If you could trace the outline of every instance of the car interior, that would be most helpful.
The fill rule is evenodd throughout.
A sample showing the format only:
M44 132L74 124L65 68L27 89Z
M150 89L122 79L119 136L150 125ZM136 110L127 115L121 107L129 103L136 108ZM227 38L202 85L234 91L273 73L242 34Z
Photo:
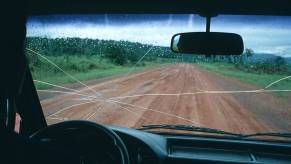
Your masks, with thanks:
M1 28L2 32L0 69L2 74L0 82L0 150L1 148L0 163L71 163L91 164L96 163L144 164L165 163L173 164L202 163L291 163L291 150L290 133L258 134L254 135L266 135L273 137L283 137L287 140L273 140L257 139L244 134L232 133L220 130L186 125L151 125L138 128L132 128L83 120L73 120L63 121L53 124L48 124L32 76L25 53L25 48L24 44L27 32L26 22L28 17L48 15L101 14L107 13L124 14L182 14L191 13L200 15L205 21L205 31L201 32L190 31L187 33L181 32L172 36L170 48L175 53L202 54L207 56L223 54L241 55L244 49L243 37L235 33L221 32L211 32L212 27L211 20L220 15L249 15L272 16L291 16L291 3L286 0L267 1L253 0L239 0L235 1L229 0L206 1L200 0L141 0L135 1L121 0L117 1L109 0L100 1L96 0L89 1L75 0L46 0L42 1L30 0L27 1L10 1L3 5L1 14L2 22ZM13 131L17 122L16 115L20 115L19 132ZM190 133L174 133L170 129L185 131ZM154 129L163 129L166 131L158 131Z

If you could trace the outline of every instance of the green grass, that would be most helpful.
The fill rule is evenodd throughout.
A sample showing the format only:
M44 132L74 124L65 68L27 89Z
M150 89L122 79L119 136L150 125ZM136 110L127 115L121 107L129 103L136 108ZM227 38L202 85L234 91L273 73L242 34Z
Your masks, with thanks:
M289 76L287 75L277 74L257 73L246 72L241 70L237 69L234 65L225 63L199 63L198 65L202 68L221 74L225 76L233 77L245 82L255 85L261 88L262 88L275 81L284 77ZM291 89L291 78L290 78L276 84L269 88L270 89ZM290 92L277 92L275 95L286 98L291 98L291 96Z
M146 69L160 67L170 63L166 62L143 62L139 64L133 68L133 65L121 66L113 64L109 61L103 58L96 56L58 56L54 57L47 57L66 72L73 76L80 81L84 81L117 75L125 74L130 71L134 72L141 71ZM32 72L33 79L50 83L57 85L72 83L76 83L76 81L71 78L61 71L57 69L46 61L40 58L40 61L36 61L34 66L30 60L30 68ZM46 89L51 88L51 86L37 82L35 82L36 89Z

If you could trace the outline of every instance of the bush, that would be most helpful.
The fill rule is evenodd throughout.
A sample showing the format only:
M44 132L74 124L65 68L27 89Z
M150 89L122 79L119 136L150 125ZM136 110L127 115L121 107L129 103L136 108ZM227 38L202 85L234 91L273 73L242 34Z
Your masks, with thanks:
M116 44L113 45L109 47L108 46L105 52L105 56L110 59L113 63L120 65L124 65L126 62L126 58L124 57L126 57L124 49L120 46Z
M249 72L263 73L274 74L286 74L291 73L290 70L290 66L286 64L285 60L281 57L278 57L274 60L269 60L261 61L253 63L243 64L237 64L235 65L237 69L243 70Z
M126 49L120 45L118 43L106 48L105 54L105 58L106 57L111 60L114 64L122 65L129 64L131 65L136 63L139 59L140 55L135 51L131 49Z

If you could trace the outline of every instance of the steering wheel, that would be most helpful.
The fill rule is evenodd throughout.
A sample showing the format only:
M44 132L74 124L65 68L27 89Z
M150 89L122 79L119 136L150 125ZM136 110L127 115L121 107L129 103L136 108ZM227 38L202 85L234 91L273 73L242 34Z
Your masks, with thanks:
M75 158L75 160L78 160L77 163L87 164L92 163L112 163L129 164L129 157L128 152L125 145L119 136L113 131L102 125L95 123L87 121L81 121L67 121L51 125L34 133L30 137L31 140L36 140L47 144L46 145L52 146L59 150L63 150L60 152L71 152L70 156Z

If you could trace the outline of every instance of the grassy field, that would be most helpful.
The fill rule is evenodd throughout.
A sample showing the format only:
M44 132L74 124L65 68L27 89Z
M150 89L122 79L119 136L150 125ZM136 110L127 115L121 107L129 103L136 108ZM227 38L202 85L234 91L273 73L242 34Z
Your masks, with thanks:
M121 66L113 64L109 61L105 59L101 58L97 56L57 56L55 57L46 57L50 60L57 65L66 72L73 76L78 80L83 81L111 76L125 74L129 72L134 72L141 71L146 69L160 67L170 63L164 62L166 63L160 62L144 62L134 65ZM74 83L77 82L45 60L38 57L38 61L30 62L30 67L32 74L34 80L37 80L58 85L70 83ZM47 89L51 87L51 86L41 83L35 81L35 85L37 89Z
M199 63L198 65L202 68L227 76L236 78L244 82L250 83L262 88L277 80L285 77L289 75L279 74L275 74L257 73L247 72L237 69L233 64L221 63ZM274 85L267 89L291 89L291 78L289 78ZM286 98L290 99L291 97L291 96L290 92L279 92L281 93L276 93L277 96Z

